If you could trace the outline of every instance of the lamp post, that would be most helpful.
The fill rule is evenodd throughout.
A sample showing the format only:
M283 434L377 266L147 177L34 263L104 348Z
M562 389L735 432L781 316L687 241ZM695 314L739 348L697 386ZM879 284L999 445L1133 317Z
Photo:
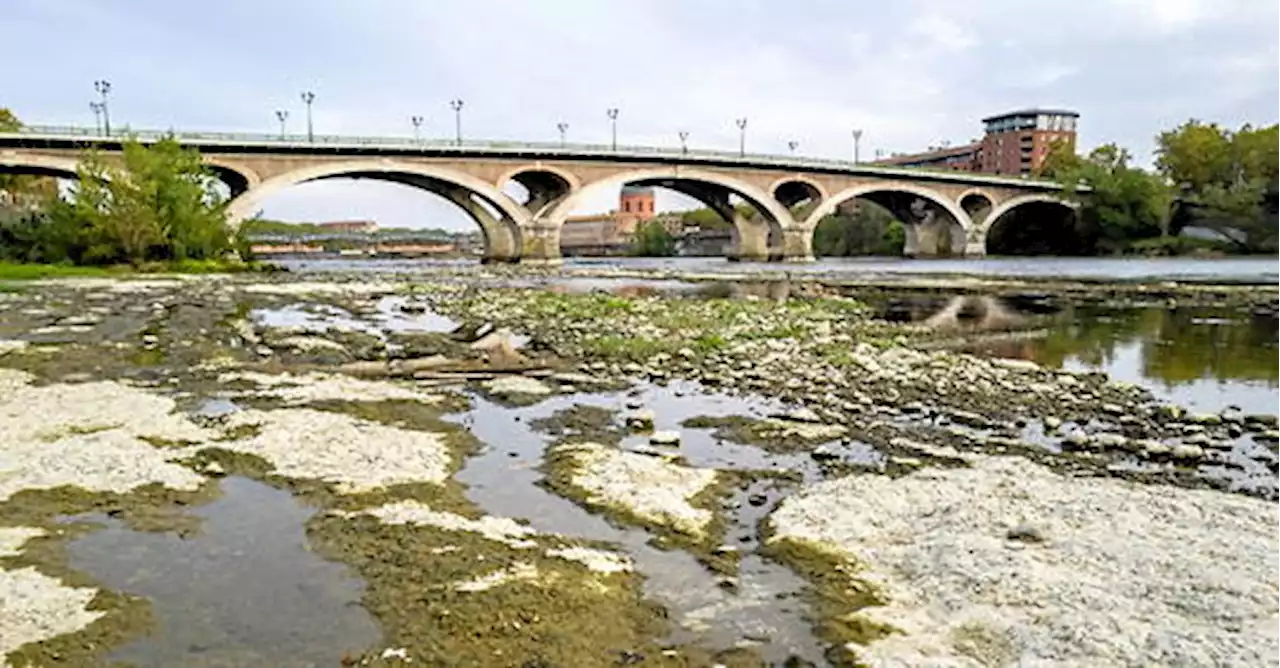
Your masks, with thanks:
M854 164L858 164L860 161L860 140L863 133L862 129L855 129L852 131L853 145L854 149L853 160Z
M465 103L460 99L454 99L448 104L455 113L455 132L456 144L460 146L462 142L461 121L461 111Z
M740 157L745 157L745 129L747 125L747 118L744 117L734 120L740 132Z
M563 149L566 144L566 132L569 126L566 122L559 122L556 126L559 132L560 140L560 145Z
M301 95L301 100L305 103L307 110L307 135L309 144L314 141L313 125L312 108L312 104L315 98L315 94L310 91L304 91Z
M108 101L108 94L111 88L111 83L106 80L95 80L94 85L95 91L99 94L101 99L99 105L102 114L103 122L103 134L109 137L111 132L110 125Z
M794 157L795 152L798 147L798 141L792 140L788 142L788 146L791 153Z
M424 121L424 117L420 115L413 115L410 119L413 129L414 139L415 143L420 142L420 127Z
M679 139L680 138L682 154L687 155L687 139L689 135L688 131L682 130L678 132Z
M103 109L102 103L91 101L89 105L95 117L95 133L102 134L102 125L101 120Z
M279 136L282 141L286 138L286 124L289 114L288 110L276 110L275 114L280 126Z
M607 111L607 115L611 122L611 148L615 153L617 150L617 123L616 123L619 111L618 108L609 108Z

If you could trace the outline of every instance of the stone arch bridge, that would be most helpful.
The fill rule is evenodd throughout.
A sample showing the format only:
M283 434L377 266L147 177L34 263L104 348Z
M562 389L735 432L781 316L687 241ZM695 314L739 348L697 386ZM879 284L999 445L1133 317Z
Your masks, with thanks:
M175 133L180 143L197 149L230 192L229 219L233 226L256 215L269 196L300 183L337 178L370 178L401 183L437 194L462 208L483 230L487 261L557 262L560 230L569 214L592 193L625 185L648 185L673 189L705 204L733 223L732 259L812 261L812 239L817 223L843 203L862 197L883 205L907 226L906 254L923 258L941 253L985 256L987 235L995 220L1025 204L1057 201L1058 184L1020 178L882 167L823 159L625 146L426 140L374 137L289 137L216 133ZM21 133L0 133L0 172L74 176L79 153L93 146L111 159L119 154L122 139L100 137L85 128L26 127ZM132 131L131 136L148 143L171 133ZM519 183L529 195L522 202L507 193L509 182ZM743 215L735 202L751 203L755 215Z

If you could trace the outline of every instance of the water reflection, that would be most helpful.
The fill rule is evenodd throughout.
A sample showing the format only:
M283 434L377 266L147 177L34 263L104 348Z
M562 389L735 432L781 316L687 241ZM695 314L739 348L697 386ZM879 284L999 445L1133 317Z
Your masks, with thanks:
M982 345L977 351L1004 357L1027 359L1055 368L1104 371L1116 379L1143 384L1162 397L1200 409L1217 411L1234 404L1249 412L1277 414L1280 357L1277 350L1277 319L1275 313L1250 313L1218 308L1161 308L1105 309L1078 307L1068 308L1048 320L1050 328L1044 337L994 342Z

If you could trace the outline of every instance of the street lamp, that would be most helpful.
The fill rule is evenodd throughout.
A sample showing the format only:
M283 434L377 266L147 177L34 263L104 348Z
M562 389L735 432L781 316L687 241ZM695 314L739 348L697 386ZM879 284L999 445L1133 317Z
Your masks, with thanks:
M612 134L611 147L612 151L617 152L617 125L616 121L618 116L619 111L616 107L607 109L607 114L611 122L611 130Z
M736 119L735 123L740 131L740 157L745 157L745 129L747 125L747 118L743 117L743 118Z
M788 141L788 146L791 153L793 157L799 144L796 140Z
M108 101L107 97L111 87L110 81L105 80L96 80L93 86L100 96L101 100L99 104L102 113L103 121L104 135L109 136L111 132L110 127Z
M286 137L286 123L289 113L287 110L276 110L275 114L280 126L279 138L283 141Z
M89 105L95 116L95 131L98 135L102 133L102 122L103 105L98 102L91 101Z
M854 147L854 155L853 159L855 165L860 162L859 158L860 148L860 140L863 133L862 129L854 129L852 132L853 143Z
M449 105L455 113L455 131L456 143L460 146L462 142L461 123L461 111L465 103L460 99L455 99L450 101Z
M312 113L312 104L315 98L315 94L310 91L304 91L301 95L301 100L305 103L307 110L307 135L309 144L314 141Z
M569 126L566 122L557 122L557 128L559 132L560 138L560 144L562 148L566 146L566 132Z
M413 115L410 119L413 129L415 143L420 141L420 127L424 121L424 117L420 115Z
M682 131L677 132L681 142L681 146L682 154L687 155L687 139L689 135L688 131Z

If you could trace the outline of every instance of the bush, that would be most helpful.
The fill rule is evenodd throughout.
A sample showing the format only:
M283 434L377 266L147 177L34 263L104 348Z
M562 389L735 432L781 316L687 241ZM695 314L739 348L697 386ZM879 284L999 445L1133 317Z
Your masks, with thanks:
M675 255L675 240L659 222L651 221L642 226L637 232L631 254L635 256L654 257L665 257Z
M78 180L67 199L51 197L40 212L0 220L0 244L5 258L16 261L92 265L130 264L136 266L149 262L179 262L187 260L219 260L234 247L225 219L225 203L213 187L215 179L203 164L198 152L182 147L170 137L148 146L130 139L124 146L121 167L107 165L95 151L84 153L77 170Z

